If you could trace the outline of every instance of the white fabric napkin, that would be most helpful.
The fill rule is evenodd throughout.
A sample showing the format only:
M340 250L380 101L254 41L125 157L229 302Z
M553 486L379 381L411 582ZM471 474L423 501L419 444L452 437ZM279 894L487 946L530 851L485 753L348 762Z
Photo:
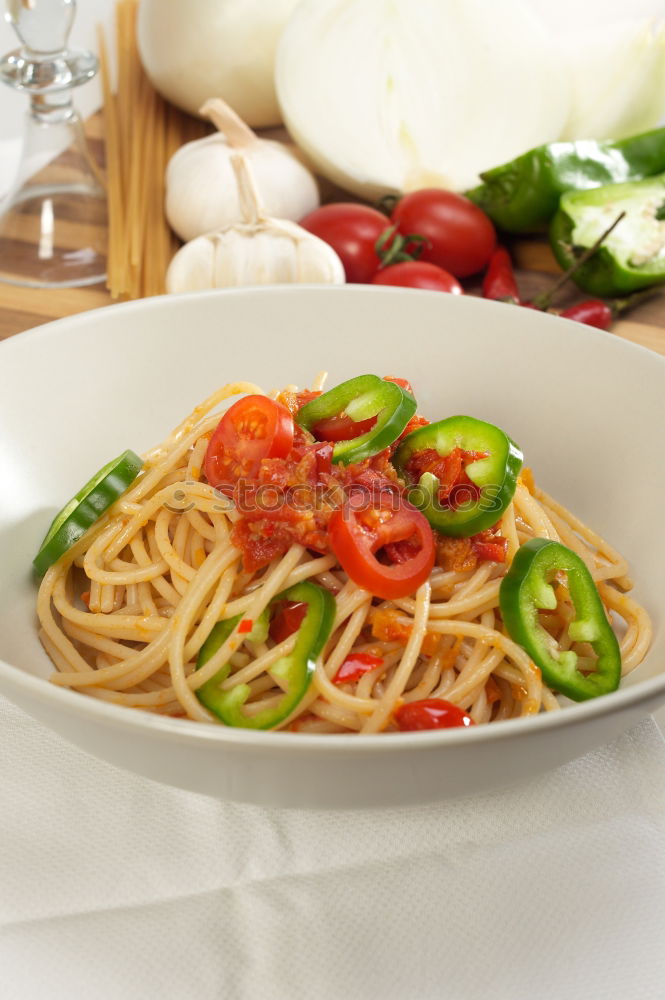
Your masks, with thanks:
M644 1000L665 996L665 746L656 725L649 719L611 745L516 789L416 809L350 813L271 810L223 803L154 784L86 756L0 698L0 993L4 1000L150 1000L154 997L239 1000L504 1000Z

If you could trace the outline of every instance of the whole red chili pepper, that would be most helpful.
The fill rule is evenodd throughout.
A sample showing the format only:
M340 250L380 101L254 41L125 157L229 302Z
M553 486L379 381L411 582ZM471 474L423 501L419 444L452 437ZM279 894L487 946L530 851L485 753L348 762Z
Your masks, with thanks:
M600 299L589 299L571 306L559 313L561 317L569 319L607 331L611 326L616 314L615 310Z
M499 246L494 250L482 283L482 291L483 297L518 305L521 304L520 296L516 281L510 256L507 250L503 246Z

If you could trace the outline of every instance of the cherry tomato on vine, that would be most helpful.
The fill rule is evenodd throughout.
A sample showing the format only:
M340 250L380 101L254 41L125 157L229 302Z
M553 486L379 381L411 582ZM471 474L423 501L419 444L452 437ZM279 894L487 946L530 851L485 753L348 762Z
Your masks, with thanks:
M253 394L244 397L232 405L223 415L209 442L204 461L204 469L207 480L214 487L234 484L241 476L254 477L258 472L261 460L265 458L283 458L288 455L293 443L294 433L294 421L287 408L267 397Z
M420 260L435 264L459 278L467 277L480 271L487 266L496 244L496 234L493 224L481 209L464 196L453 192L433 188L420 190L404 195L399 201L391 214L391 223L396 224L401 235L419 235L425 238L424 248L420 256Z
M457 706L443 699L431 698L418 701L404 703L395 711L394 716L398 726L403 731L412 731L459 727L466 727L474 725L473 719L465 712Z
M389 220L381 212L368 206L354 203L339 202L325 205L315 210L300 221L301 226L326 242L336 251L343 264L347 281L353 283L369 283L379 267L381 262L375 250L376 241L390 226Z
M463 294L463 289L455 277L442 268L431 263L420 261L407 261L391 265L378 271L372 279L372 284L397 286L442 291L457 295Z

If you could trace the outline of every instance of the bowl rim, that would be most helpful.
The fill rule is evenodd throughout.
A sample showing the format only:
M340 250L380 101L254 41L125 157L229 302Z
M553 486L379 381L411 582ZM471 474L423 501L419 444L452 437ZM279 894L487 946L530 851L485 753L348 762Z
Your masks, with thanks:
M192 744L219 744L233 748L268 749L290 755L298 748L317 754L394 753L410 748L424 750L442 746L461 746L467 742L486 743L576 725L635 706L665 692L665 674L639 681L606 695L580 703L565 705L561 710L504 720L500 724L416 732L365 734L312 734L265 730L237 729L214 723L208 724L135 710L91 697L75 690L58 686L43 678L32 675L0 658L0 693L12 701L12 689L21 688L32 698L62 706L67 712L105 722L114 728L144 731ZM230 297L292 295L307 291L321 295L400 296L408 295L440 300L441 292L384 286L356 285L328 286L301 284L290 285L252 286L159 296L103 306L41 324L0 341L0 356L43 337L51 337L61 328L76 328L103 314L136 313L163 308L176 302L226 299ZM542 328L546 322L560 325L562 333L597 344L604 338L609 350L648 357L651 364L665 368L665 357L641 345L593 327L577 324L573 331L571 322L550 314L540 313L537 324ZM464 308L496 310L505 308L505 304L473 296L454 297L456 302L475 303Z

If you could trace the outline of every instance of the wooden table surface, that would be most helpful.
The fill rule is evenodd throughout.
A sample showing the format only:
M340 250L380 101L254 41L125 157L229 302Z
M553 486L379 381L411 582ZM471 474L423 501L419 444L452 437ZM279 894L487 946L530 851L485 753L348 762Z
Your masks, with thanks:
M45 289L24 288L0 283L0 340L57 318L108 305L113 301L103 284L83 288ZM544 238L513 241L510 248L517 266L518 282L524 298L530 298L551 287L560 270ZM613 328L613 333L665 355L665 290L661 290L630 313L630 318L618 321ZM85 125L92 151L99 162L103 164L103 137L101 117L95 114ZM573 286L558 296L555 303L560 309L586 296ZM479 286L471 282L466 289L472 293L479 291Z

